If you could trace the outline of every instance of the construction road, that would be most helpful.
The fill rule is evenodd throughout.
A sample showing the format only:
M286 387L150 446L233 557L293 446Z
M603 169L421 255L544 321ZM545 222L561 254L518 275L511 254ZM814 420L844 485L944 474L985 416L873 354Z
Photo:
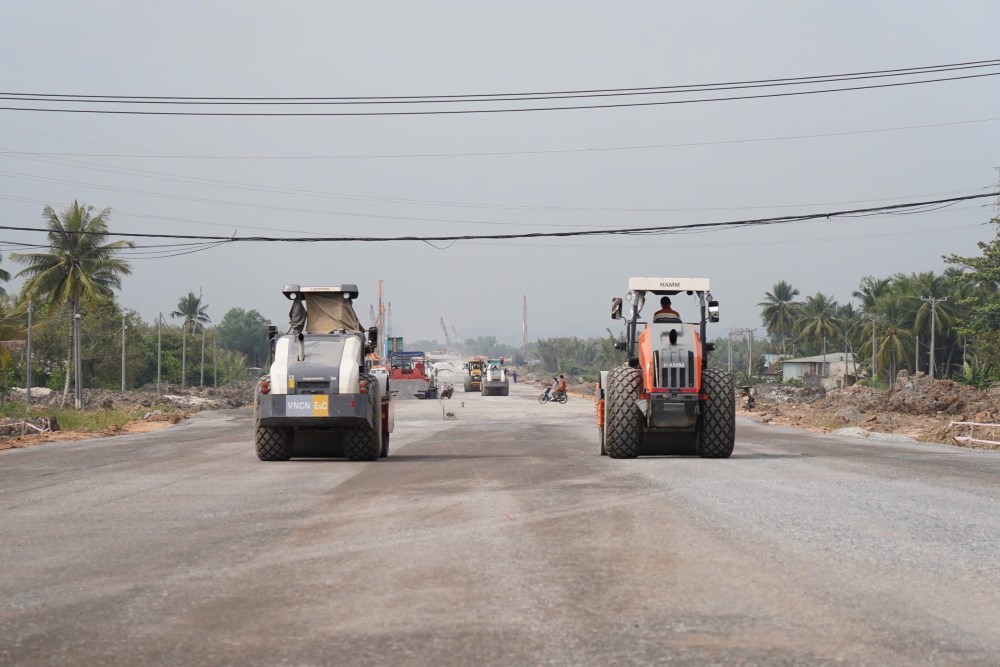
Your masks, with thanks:
M589 399L539 406L536 388L515 385L507 398L456 393L452 401L399 401L389 459L364 464L322 459L263 464L253 455L250 410L205 413L162 432L0 451L0 663L4 665L828 665L997 665L1000 656L1000 452L836 438L740 421L735 454L729 461L666 457L618 461L599 456ZM442 419L442 404L458 418Z

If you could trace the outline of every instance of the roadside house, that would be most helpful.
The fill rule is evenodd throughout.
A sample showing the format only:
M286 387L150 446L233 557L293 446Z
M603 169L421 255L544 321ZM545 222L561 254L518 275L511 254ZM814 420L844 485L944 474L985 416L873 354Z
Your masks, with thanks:
M783 381L794 379L801 380L804 386L822 387L827 390L841 388L845 385L850 386L856 382L857 369L853 354L840 352L794 359L784 359L781 363Z

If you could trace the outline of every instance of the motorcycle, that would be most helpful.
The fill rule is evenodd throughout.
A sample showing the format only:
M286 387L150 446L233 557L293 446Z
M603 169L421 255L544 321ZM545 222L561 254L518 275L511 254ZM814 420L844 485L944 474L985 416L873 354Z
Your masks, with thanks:
M446 383L440 392L440 398L445 398L450 399L454 392L454 385Z
M743 387L740 394L740 400L743 407L746 411L754 411L755 400L750 390L750 387Z
M568 400L568 395L564 392L558 392L553 395L546 391L539 396L539 403L544 404L548 402L557 402L564 405Z

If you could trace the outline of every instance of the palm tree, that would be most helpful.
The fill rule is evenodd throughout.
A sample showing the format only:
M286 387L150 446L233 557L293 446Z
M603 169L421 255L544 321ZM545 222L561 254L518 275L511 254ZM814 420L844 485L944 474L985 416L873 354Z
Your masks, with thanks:
M193 335L200 327L203 331L203 324L212 322L206 312L208 305L202 305L201 296L196 296L192 291L180 299L176 310L171 313L171 317L180 317L184 318L182 325L182 387L186 382L186 335L189 329Z
M889 292L892 284L891 279L877 279L871 276L866 276L862 280L859 286L859 290L853 292L852 295L860 300L860 306L863 313L868 314L872 312L875 306L875 302L882 296Z
M832 340L840 337L842 330L842 324L838 314L838 302L820 292L815 295L808 297L796 313L793 329L800 338L811 347L814 352L819 351L822 347L824 340Z
M1 268L0 269L0 282L6 282L10 280L10 276L9 272ZM6 295L6 291L4 287L0 285L0 296ZM2 260L2 256L0 256L0 260Z
M113 289L120 289L122 276L131 274L131 265L118 257L121 251L135 246L131 241L116 241L108 243L110 210L106 208L94 215L94 208L74 201L60 216L50 205L42 209L48 232L49 251L36 253L11 253L11 259L26 266L16 275L27 277L22 289L22 297L35 299L44 304L50 313L62 307L69 307L75 318L81 306L96 302L100 297L113 297ZM72 352L74 346L73 327L70 327L63 404L68 393Z
M881 327L876 343L878 364L884 369L889 368L888 383L891 385L899 369L908 365L915 348L912 316L913 311L905 294L895 291L880 297L876 303L876 308L882 316Z
M773 286L773 292L766 292L764 301L758 304L762 309L761 317L769 335L773 337L778 336L781 341L782 354L785 354L785 338L791 333L796 311L800 304L792 299L799 294L799 290L791 286L788 282L781 280Z

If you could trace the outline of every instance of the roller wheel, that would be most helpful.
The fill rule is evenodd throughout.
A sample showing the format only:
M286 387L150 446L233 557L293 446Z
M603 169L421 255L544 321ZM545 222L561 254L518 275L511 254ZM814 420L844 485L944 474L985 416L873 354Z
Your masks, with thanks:
M635 403L639 399L642 380L640 370L627 366L619 366L610 371L608 377L608 391L606 407L607 417L605 425L606 432L605 445L609 456L616 459L635 458L639 455L642 442L644 418Z
M344 434L344 451L347 459L353 461L373 461L378 459L382 451L382 431L379 386L374 376L364 374L361 379L367 379L369 390L367 394L369 414L371 415L371 425L367 424L346 430Z
M254 441L256 454L261 461L286 461L291 458L292 450L292 435L290 429L265 426L260 425L259 390L259 385L255 392L254 407Z
M710 368L703 371L703 392L708 398L701 403L701 417L698 430L697 451L701 458L727 458L733 453L735 442L735 410L734 389L732 377L728 372L721 369Z

